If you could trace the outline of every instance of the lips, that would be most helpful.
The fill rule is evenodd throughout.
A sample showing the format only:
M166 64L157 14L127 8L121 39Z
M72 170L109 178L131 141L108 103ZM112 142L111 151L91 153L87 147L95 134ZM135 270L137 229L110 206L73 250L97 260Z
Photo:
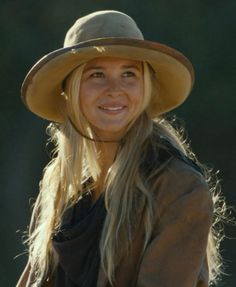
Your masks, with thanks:
M99 109L110 112L118 112L123 110L127 107L124 105L103 105L99 106Z
M116 107L101 107L103 106L99 107L100 109L110 111L119 111L124 109L125 107L124 106Z

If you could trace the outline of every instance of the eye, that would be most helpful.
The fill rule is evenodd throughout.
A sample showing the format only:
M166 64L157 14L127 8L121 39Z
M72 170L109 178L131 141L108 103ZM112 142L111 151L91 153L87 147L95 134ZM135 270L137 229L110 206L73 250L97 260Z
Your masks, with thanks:
M105 76L103 72L95 72L91 73L89 77L92 78L104 78L104 76Z
M128 77L126 78L131 77L136 77L136 76L135 72L131 71L126 71L123 73L123 77Z

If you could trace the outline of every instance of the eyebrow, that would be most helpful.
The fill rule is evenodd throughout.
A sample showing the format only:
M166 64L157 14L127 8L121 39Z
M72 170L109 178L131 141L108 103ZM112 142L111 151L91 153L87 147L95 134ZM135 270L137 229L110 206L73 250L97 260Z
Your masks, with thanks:
M97 69L95 70L99 69L97 70L102 69L104 69L100 66L89 66L91 67L84 68L84 72L86 72L90 70L94 70Z
M133 68L139 71L140 69L141 71L142 67L140 67L137 65L125 65L121 67L123 68L127 68L128 69Z
M104 70L105 68L101 66L92 66L85 68L84 71L85 72L92 70ZM141 67L140 69L138 65L137 66L135 65L124 65L120 68L126 69L130 69L132 68L138 70L136 71L141 71Z

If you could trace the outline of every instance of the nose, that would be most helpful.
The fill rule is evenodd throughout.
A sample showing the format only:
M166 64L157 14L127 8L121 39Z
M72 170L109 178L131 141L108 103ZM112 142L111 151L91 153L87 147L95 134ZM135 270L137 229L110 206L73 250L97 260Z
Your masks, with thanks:
M121 87L121 85L119 79L109 79L108 84L107 91L108 95L114 97L120 95L122 90Z

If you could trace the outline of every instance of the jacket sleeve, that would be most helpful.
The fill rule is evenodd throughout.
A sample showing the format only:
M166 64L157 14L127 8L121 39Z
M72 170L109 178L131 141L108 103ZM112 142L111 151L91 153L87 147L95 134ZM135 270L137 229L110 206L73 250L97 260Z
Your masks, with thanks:
M212 220L213 208L212 199L207 185L201 175L193 169L185 164L180 162L175 162L157 181L154 185L157 190L157 217L152 238L143 255L141 262L137 280L137 287L204 287L208 286L208 274L206 258L207 240Z

